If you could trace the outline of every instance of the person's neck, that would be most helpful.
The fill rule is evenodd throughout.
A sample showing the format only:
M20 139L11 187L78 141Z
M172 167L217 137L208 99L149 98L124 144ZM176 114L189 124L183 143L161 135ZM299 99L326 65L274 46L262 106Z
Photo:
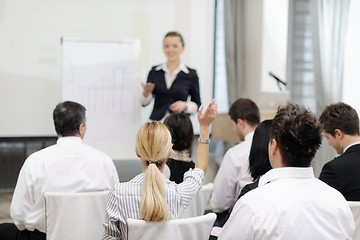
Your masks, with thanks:
M343 150L345 150L348 146L358 142L360 142L360 136L358 135L345 135L345 137L343 143Z
M248 134L255 131L256 127L257 126L253 127L252 127L248 125L247 124L243 130L243 132L244 140Z
M170 61L167 62L166 65L170 73L173 73L179 66L181 62L179 58L178 60Z

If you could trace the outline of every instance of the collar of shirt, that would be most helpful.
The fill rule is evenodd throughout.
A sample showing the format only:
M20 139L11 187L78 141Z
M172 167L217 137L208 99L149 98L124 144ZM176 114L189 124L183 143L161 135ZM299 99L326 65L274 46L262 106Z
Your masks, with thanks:
M139 184L141 184L143 182L144 178L144 173L139 173L141 174L136 175L134 178L127 182L129 182ZM161 175L163 176L165 183L167 183L171 181L165 176L164 175L164 174Z
M275 168L270 170L262 176L260 178L259 182L259 186L262 186L270 182L285 178L304 178L302 179L310 178L314 178L313 168L311 167L284 167L280 168Z
M355 145L360 144L360 142L355 142L351 144L346 147L343 152L344 153L351 147Z
M176 75L181 71L182 71L187 74L189 74L189 69L185 66L186 65L182 62L181 61L177 69L176 68L173 74ZM167 73L169 73L169 69L167 67L165 62L164 64L162 64L156 67L155 70L159 71L162 70Z
M57 141L57 144L70 144L81 143L82 141L83 140L79 137L73 136L68 136L64 137L59 137Z
M252 141L253 135L254 135L254 131L251 132L249 132L246 136L245 134L244 141Z
M165 73L165 80L167 88L169 89L176 78L176 77L180 71L182 71L187 74L189 74L189 70L188 69L184 64L185 63L181 62L180 63L177 69L175 69L173 73L170 73L169 69L167 68L166 63L162 64L155 68L155 70L160 71L158 70L163 70Z
M174 150L172 154L171 153L171 158L179 161L187 162L191 162L192 160L190 156L190 154L189 150L177 151L179 150Z

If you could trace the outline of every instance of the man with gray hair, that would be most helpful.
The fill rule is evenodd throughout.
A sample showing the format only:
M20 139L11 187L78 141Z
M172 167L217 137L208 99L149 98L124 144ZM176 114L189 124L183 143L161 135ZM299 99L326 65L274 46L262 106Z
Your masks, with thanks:
M4 239L9 240L17 239L38 240L46 239L45 207L44 196L44 192L78 192L107 190L113 187L119 180L116 168L111 158L99 151L87 145L82 141L86 131L86 124L85 107L78 103L69 101L65 101L57 105L53 112L53 118L55 127L58 137L57 143L51 146L34 153L26 159L21 169L14 192L10 210L11 217L13 218L15 224L9 223L0 224L0 240Z

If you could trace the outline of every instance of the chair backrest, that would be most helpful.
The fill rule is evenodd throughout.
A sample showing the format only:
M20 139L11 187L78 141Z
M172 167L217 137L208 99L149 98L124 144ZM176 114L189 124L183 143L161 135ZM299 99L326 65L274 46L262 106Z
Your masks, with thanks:
M128 219L128 240L148 240L161 239L184 240L194 239L199 240L208 240L210 235L211 230L216 218L216 213L209 213L208 214L192 218L182 219L178 219L162 222L151 222L143 220L133 219Z
M360 239L360 202L356 201L348 201L348 203L352 212L354 218L355 224L355 230L353 234L353 240Z
M186 208L181 216L181 218L189 218L204 215L207 203L209 202L210 196L212 192L214 187L213 183L209 183L204 185L203 185L199 192L194 197L189 204L187 208Z
M99 191L97 192L83 192L75 193L53 192L46 192L45 195L46 217L46 221L47 239L54 240L76 240L83 240L101 239L103 231L103 227L102 225L105 219L106 213L106 205L108 198L108 191Z

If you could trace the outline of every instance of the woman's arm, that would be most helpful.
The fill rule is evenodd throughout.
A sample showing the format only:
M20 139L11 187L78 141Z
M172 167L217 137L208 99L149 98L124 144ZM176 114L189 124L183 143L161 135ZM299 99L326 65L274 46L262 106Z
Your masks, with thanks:
M209 149L209 145L210 141L209 137L210 133L210 127L217 113L217 105L215 101L216 100L212 100L208 106L205 112L203 114L203 106L200 106L198 113L198 119L200 126L200 132L199 143L196 156L196 160L195 167L201 169L205 173L207 169L208 165Z

